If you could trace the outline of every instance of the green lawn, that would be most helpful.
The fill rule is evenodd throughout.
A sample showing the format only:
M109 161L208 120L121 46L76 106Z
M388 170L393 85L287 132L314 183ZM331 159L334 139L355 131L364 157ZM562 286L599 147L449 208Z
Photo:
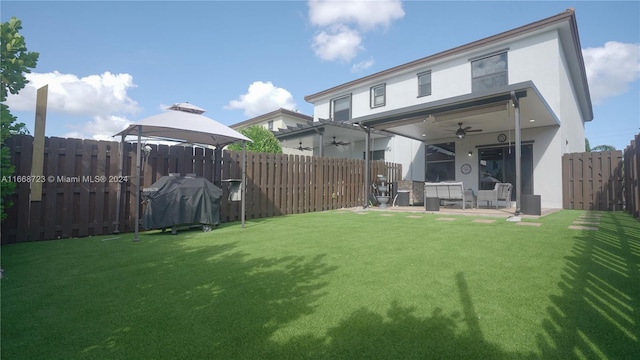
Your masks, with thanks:
M539 219L540 227L518 225L500 219L491 224L473 222L474 217L452 215L453 221L438 220L445 215L338 211L287 216L248 221L245 230L237 223L223 225L212 232L180 231L177 236L158 232L143 233L135 244L131 234L19 244L2 247L1 314L1 359L441 359L550 359L593 358L625 359L640 358L640 223L622 212L600 212L597 231L568 229L588 212L565 210Z

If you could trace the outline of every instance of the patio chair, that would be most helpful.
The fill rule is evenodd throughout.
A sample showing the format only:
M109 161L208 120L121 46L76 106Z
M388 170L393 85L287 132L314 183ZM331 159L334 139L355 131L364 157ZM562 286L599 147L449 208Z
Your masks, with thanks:
M477 201L478 207L481 201L486 201L488 206L492 206L495 201L495 208L498 209L498 201L505 201L505 207L508 208L510 207L512 184L508 183L496 183L494 190L478 190Z

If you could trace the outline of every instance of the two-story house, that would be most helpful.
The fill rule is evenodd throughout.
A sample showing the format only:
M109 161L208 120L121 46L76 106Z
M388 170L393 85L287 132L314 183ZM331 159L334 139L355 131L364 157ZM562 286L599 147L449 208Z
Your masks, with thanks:
M313 120L313 117L294 111L281 108L229 126L233 129L238 131L251 126L261 126L267 129L275 132L277 130L293 126L294 127L300 124L305 124Z
M508 182L514 185L512 197L518 207L520 194L541 195L542 208L562 208L561 158L564 153L585 151L584 123L593 119L592 108L574 10L569 9L557 15L385 70L306 96L305 100L314 105L314 120L384 132L393 136L358 142L363 154L367 143L370 151L384 151L384 160L403 164L405 180L428 181L462 181L465 187L475 190L492 188L495 182Z

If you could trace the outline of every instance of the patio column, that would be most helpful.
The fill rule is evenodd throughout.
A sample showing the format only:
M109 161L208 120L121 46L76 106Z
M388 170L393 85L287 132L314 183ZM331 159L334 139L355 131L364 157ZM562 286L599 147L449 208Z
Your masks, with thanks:
M318 132L319 138L319 156L322 157L324 156L324 128L320 129L316 129L317 134Z
M516 182L515 186L516 190L516 205L515 216L520 214L521 185L521 135L520 116L519 101L515 93L515 91L511 91L512 106L514 106L515 130L515 152Z
M366 134L365 139L365 188L364 195L365 195L363 208L367 208L368 207L370 195L371 188L370 187L370 148L371 144L370 139L370 128L361 125Z

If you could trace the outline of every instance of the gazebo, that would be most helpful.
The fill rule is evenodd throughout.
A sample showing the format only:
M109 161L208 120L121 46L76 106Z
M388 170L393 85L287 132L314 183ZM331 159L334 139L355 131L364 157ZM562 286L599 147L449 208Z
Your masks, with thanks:
M135 207L134 242L139 240L140 183L141 173L141 141L142 137L158 140L169 141L185 144L212 146L218 149L233 143L242 142L243 151L242 164L241 209L241 219L243 228L245 221L245 200L244 191L246 176L245 172L246 142L252 140L236 131L218 122L203 115L205 110L188 103L177 103L169 107L166 112L146 118L136 123L130 125L125 129L113 136L121 136L121 141L124 145L126 136L137 136L137 150L136 173L138 180L136 184L136 203ZM120 193L118 193L118 203L120 203ZM116 215L119 219L119 206Z

